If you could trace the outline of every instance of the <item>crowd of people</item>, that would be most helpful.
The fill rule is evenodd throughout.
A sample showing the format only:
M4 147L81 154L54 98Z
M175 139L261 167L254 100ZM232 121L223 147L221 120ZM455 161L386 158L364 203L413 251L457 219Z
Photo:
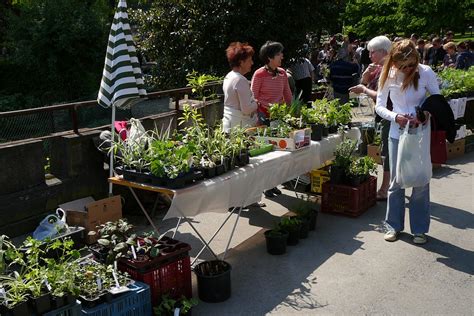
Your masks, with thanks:
M319 80L329 80L334 90L334 96L344 103L348 101L350 92L358 94L364 93L376 102L376 121L381 127L383 170L382 183L377 193L377 200L387 200L387 210L386 219L387 231L384 237L386 241L395 241L404 229L405 203L405 190L397 182L396 170L399 140L402 129L407 125L413 127L427 124L431 113L417 109L428 96L440 94L437 78L435 71L444 68L468 69L474 62L473 43L464 41L456 44L452 40L452 32L448 32L444 39L435 36L428 42L414 34L409 38L395 38L391 40L386 36L377 36L366 42L337 35L322 44L321 49L308 56L308 47L303 48L301 56L292 60L287 69L282 68L284 46L280 42L267 41L259 50L259 58L264 65L255 71L250 82L244 77L252 70L254 50L248 43L232 42L226 51L231 71L225 76L223 87L225 97L223 125L226 130L234 126L250 127L269 124L269 108L272 104L284 102L288 104L295 98L306 102L310 101L312 85ZM414 243L422 244L427 241L426 233L429 229L429 182L419 187L414 187L410 201L410 224ZM264 192L267 197L272 197L282 192L276 188ZM327 68L330 74L324 73Z

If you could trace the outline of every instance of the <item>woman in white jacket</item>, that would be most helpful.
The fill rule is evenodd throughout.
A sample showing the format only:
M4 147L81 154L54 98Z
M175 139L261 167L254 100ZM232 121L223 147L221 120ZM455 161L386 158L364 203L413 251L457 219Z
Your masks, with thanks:
M440 93L437 81L436 75L430 67L420 64L419 55L413 42L407 39L395 43L385 61L379 82L376 105L376 112L383 118L391 122L389 136L390 178L390 186L388 192L386 222L388 230L383 239L389 241L396 241L399 233L404 230L405 206L405 192L396 181L396 168L400 129L404 128L406 124L416 125L426 123L429 117L429 112L424 113L425 118L422 123L416 113L416 107L421 105L428 93L432 95ZM430 207L429 184L419 187L414 187L412 193L409 204L410 226L414 243L423 244L427 241L426 234L429 230L430 218ZM387 109L387 101L389 93L393 104L393 110Z
M232 70L225 76L223 84L224 100L224 108L223 125L224 131L228 132L233 126L252 127L256 125L257 121L256 110L257 112L257 104L250 88L250 82L243 76L250 72L253 62L254 49L246 43L235 42L230 44L226 51L227 58Z

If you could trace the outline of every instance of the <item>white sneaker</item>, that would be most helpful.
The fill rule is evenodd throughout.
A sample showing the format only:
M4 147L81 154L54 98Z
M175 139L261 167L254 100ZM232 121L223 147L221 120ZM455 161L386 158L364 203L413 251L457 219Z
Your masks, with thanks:
M425 234L414 234L413 241L416 244L425 244L427 242L427 238Z
M399 232L397 232L394 230L390 230L386 232L384 236L384 240L387 241L392 242L397 240Z

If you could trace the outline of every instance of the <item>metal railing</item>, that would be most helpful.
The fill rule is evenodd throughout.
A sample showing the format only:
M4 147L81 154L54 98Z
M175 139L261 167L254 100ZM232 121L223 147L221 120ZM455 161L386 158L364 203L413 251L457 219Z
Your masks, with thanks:
M83 129L103 129L110 125L111 115L111 109L102 108L96 100L86 101L48 106L36 108L5 112L0 112L0 146L6 143L35 139L45 139L56 136L60 133L78 133ZM167 102L165 111L157 111L151 116L155 117L175 115L179 113L179 101L187 94L191 94L193 88L189 87L179 88L148 93L146 100L156 100L168 97L174 99L175 109L168 109L169 101ZM122 120L133 117L131 110L117 110L117 120ZM215 82L204 86L208 89L217 89L223 84L220 82ZM154 107L154 103L146 106Z

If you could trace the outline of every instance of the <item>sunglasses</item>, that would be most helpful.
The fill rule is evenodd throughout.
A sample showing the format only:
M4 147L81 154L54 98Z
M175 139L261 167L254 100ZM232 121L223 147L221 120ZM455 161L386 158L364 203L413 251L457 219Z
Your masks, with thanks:
M399 70L403 70L409 68L413 68L417 66L417 64L415 63L411 63L413 64L404 65L399 67L398 66Z

